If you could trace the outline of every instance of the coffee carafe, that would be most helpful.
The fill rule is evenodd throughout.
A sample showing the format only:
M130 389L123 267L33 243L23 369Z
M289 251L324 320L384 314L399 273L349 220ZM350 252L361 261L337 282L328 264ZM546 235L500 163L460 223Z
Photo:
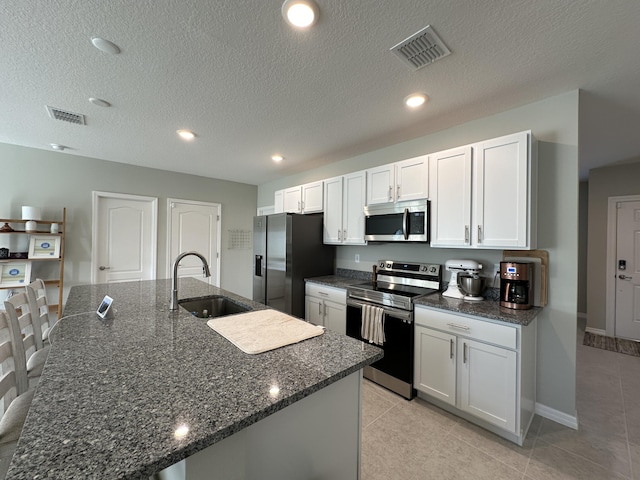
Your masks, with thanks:
M500 262L500 306L513 309L531 309L533 302L533 264L521 262Z

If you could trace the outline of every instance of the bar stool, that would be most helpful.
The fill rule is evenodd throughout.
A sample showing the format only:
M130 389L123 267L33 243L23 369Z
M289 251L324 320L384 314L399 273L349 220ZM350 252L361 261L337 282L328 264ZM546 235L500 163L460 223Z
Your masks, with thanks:
M41 337L44 344L48 344L48 335L54 323L50 320L49 313L49 308L46 295L46 288L43 280L38 278L25 287L29 302L32 319L35 325L37 320L40 325Z
M35 389L28 390L28 383L23 345L22 340L16 340L16 334L9 318L0 310L0 403L2 407L2 417L0 421L0 478L4 478L12 457L34 395Z
M34 379L40 376L48 355L51 345L43 346L42 333L38 320L34 321L29 305L29 301L26 292L22 292L12 296L4 302L6 312L9 317L9 321L16 332L15 335L21 334L26 358L27 375L29 379Z

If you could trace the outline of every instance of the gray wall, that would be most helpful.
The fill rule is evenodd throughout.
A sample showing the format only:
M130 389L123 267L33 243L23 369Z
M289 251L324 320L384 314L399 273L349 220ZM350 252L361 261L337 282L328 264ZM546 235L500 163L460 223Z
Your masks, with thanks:
M640 162L622 165L592 169L589 174L588 209L588 255L587 278L587 328L606 330L606 269L608 198L613 196L640 195Z
M541 404L570 416L575 416L575 393L578 245L578 119L579 91L564 94L406 142L365 154L334 164L259 186L258 191L258 206L273 205L273 193L278 189L338 175L511 133L531 129L539 141L538 247L548 251L550 256L550 281L549 304L538 316L538 351L537 400ZM373 262L380 258L415 260L441 263L452 257L478 259L489 266L500 260L501 253L487 250L447 250L432 248L427 245L389 245L354 247L338 247L337 267L369 270ZM360 253L360 264L354 264L354 253Z
M0 143L0 167L3 182L0 218L20 218L22 205L42 206L44 218L60 218L62 208L66 206L68 221L66 240L65 271L65 291L72 285L90 283L92 215L92 190L158 197L158 243L157 278L168 278L170 274L167 270L167 198L204 201L221 204L221 287L247 297L251 297L251 251L228 249L228 231L233 229L252 230L252 219L255 214L257 193L256 186L110 162L67 154Z

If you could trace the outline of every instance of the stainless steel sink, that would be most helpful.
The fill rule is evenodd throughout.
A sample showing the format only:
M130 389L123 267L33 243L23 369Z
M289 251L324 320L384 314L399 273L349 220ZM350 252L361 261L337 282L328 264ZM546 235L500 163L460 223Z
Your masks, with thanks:
M178 301L179 306L199 318L213 318L247 312L251 310L249 307L238 303L227 297L221 296L211 296L209 297L194 299L184 299Z

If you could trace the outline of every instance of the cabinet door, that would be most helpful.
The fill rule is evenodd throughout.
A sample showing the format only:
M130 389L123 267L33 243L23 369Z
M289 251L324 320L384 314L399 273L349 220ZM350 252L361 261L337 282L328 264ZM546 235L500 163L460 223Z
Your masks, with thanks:
M342 235L342 240L344 244L353 244L362 245L366 244L364 237L364 230L365 222L364 209L366 198L366 172L362 171L344 176L344 185L342 219L343 230ZM325 209L325 218L327 214Z
M462 247L469 246L471 242L471 196L472 148L468 146L449 150L430 155L429 165L430 169L429 173L431 206L431 247Z
M291 213L302 213L302 207L301 186L289 188L284 190L284 198L283 202L284 208L284 212Z
M274 213L283 213L284 211L284 190L279 190L275 192L274 197Z
M394 164L389 164L367 170L367 205L395 202L395 191Z
M343 193L343 177L339 176L324 181L324 195L323 242L326 244L340 244L342 240Z
M323 181L318 182L311 183L302 186L302 212L305 213L323 212Z
M456 405L456 336L421 326L415 324L415 331L414 388L452 405Z
M474 146L474 226L472 234L475 244L480 247L491 248L521 248L528 247L529 205L528 171L529 159L529 136L526 131L480 143Z
M409 159L395 163L396 191L396 201L404 201L422 199L427 199L429 195L428 185L429 163L429 156L426 155Z
M518 402L517 393L517 353L514 351L459 337L458 342L459 408L473 415L508 431L516 433L517 429L516 415Z
M346 334L346 305L324 300L324 326L331 330L341 334Z
M312 296L306 295L305 300L305 317L306 321L316 325L324 325L324 319L323 300Z

